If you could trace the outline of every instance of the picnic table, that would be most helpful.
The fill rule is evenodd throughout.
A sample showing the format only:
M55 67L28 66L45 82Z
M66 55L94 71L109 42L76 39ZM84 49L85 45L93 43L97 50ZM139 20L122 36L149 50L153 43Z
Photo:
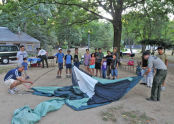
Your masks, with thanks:
M28 58L27 61L30 62L30 67L37 67L38 66L38 62L42 61L41 60L41 58L36 58L32 57L34 58Z

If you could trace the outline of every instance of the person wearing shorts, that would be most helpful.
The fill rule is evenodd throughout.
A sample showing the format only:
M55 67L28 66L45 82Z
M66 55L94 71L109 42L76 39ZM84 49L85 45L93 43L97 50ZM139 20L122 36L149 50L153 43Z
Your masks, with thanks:
M96 63L95 67L96 71L96 76L98 76L98 71L100 74L100 78L101 76L101 63L104 56L103 52L102 54L102 49L100 48L99 47L98 52L96 55Z
M9 90L8 88L8 93L11 94L15 94L17 91L16 87L19 85L26 83L34 84L30 81L25 80L21 77L22 75L22 73L24 69L24 66L21 65L17 68L13 69L9 71L8 72L5 76L4 79L4 84L8 86Z
M67 50L67 55L65 57L66 73L66 77L69 78L71 77L72 71L72 61L73 59L71 53L70 55L71 51L69 50ZM68 72L69 72L69 73L68 74Z
M55 56L57 58L56 62L58 63L58 68L59 68L57 72L57 78L61 78L62 71L63 67L63 63L64 53L62 52L62 48L60 48L59 47L58 52Z
M89 65L91 57L89 50L90 49L86 49L86 53L84 55L84 63L85 69L87 73L90 73L89 69Z
M89 68L90 72L90 74L94 76L95 63L95 53L92 53L91 56Z
M118 72L117 67L118 69L118 60L117 62L116 56L117 55L113 54L113 58L111 64L111 72L113 79L114 80L118 78Z

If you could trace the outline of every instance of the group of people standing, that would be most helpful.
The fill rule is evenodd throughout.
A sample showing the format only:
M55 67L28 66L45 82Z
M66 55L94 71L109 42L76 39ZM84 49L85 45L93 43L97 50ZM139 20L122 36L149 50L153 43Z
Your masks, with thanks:
M90 53L89 49L86 49L86 53L84 55L84 61L85 71L90 74L94 76L99 76L105 78L110 78L111 73L113 78L114 79L118 78L118 57L117 50L118 49L114 48L113 52L107 51L107 55L105 58L101 48L98 48L97 50L96 48L94 53ZM78 50L78 48L75 48L74 56L71 55L71 51L69 50L67 50L67 54L65 56L61 48L60 49L59 47L58 52L55 56L57 58L56 62L58 63L58 69L59 67L57 74L57 78L61 78L62 75L63 63L65 63L66 69L66 76L67 78L71 77L72 69L72 64L74 64L78 69L81 63L81 55Z
M84 55L84 64L86 72L87 72L92 75L97 77L98 76L103 77L101 78L106 78L110 79L110 75L112 75L112 79L114 79L118 78L118 59L117 48L115 48L114 47L113 52L109 51L107 51L107 55L105 56L104 57L104 53L103 53L101 48L97 48L99 49L95 49L95 52L90 54L90 53L89 49L86 49L86 53Z
M74 62L74 64L78 69L80 65L80 55L78 51L78 48L75 48L75 52L73 57L71 54L71 51L69 50L67 50L67 54L65 56L62 50L62 48L59 48L58 51L55 56L57 60L56 61L58 64L58 68L59 68L57 72L57 78L61 78L62 75L63 63L65 63L66 69L66 77L69 78L71 77L72 69L72 62Z

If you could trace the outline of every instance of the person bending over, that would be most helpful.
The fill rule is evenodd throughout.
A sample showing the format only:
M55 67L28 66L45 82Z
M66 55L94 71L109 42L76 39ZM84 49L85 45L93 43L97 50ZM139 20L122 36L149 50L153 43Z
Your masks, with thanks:
M151 91L151 97L146 99L149 101L160 101L161 83L162 84L166 78L167 74L167 67L163 61L159 58L156 56L151 56L149 52L147 51L143 53L143 55L144 59L148 60L148 68L146 73L144 74L147 75L148 75L154 67L155 70L156 68L156 73L154 77Z
M29 88L27 85L24 84L27 83L34 84L30 81L28 81L22 78L22 73L24 69L24 66L20 65L19 67L18 65L18 68L13 69L7 72L7 73L4 78L4 84L7 85L9 89L8 90L9 94L15 94L17 91L16 87L19 85L23 84Z

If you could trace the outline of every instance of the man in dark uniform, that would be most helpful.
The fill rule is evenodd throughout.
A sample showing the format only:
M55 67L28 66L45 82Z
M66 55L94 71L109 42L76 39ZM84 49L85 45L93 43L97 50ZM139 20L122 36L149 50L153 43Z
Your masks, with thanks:
M163 83L167 75L167 68L164 62L159 58L155 56L151 56L149 51L147 51L143 53L143 56L145 60L148 60L148 69L146 73L145 73L146 75L150 72L152 68L156 69L156 73L153 80L153 84L151 92L151 97L146 99L149 101L160 101L160 100L161 84Z

